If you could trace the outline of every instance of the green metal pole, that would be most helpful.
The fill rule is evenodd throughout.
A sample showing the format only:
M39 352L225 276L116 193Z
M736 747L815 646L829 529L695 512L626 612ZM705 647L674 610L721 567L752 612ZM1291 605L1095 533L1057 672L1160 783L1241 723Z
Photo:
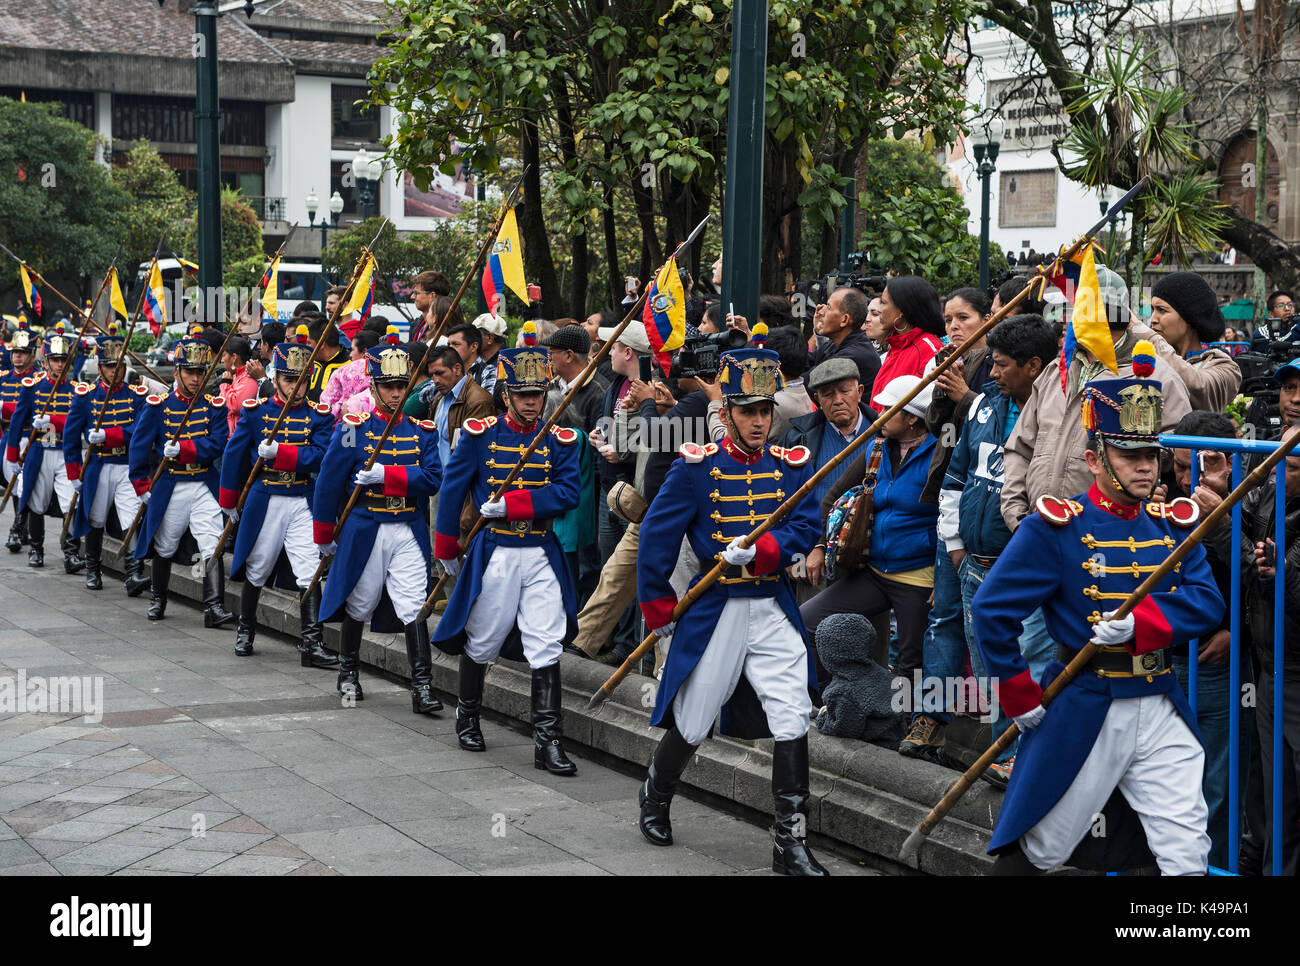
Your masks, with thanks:
M206 323L211 321L213 300L218 300L222 277L220 200L221 196L219 142L218 68L216 23L219 12L210 0L201 0L194 8L195 28L197 167L197 229L200 301L200 316Z
M723 239L722 303L724 318L731 305L753 323L757 320L760 279L763 195L765 85L768 0L736 0L733 9L731 65L730 69Z

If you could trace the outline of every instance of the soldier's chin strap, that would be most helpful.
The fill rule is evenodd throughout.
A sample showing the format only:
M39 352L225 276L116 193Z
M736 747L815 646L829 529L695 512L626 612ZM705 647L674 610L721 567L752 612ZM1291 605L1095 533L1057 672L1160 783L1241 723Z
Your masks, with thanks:
M1122 484L1117 477L1107 454L1108 447L1103 436L1099 438L1101 444L1098 448L1100 461L1112 484L1118 492L1138 504L1150 499L1151 493L1140 495L1135 494Z
M726 424L727 430L727 438L738 448L746 454L751 456L756 453L761 452L766 444L766 440L756 448L751 448L742 440L734 423L729 417ZM733 403L726 402L729 412Z

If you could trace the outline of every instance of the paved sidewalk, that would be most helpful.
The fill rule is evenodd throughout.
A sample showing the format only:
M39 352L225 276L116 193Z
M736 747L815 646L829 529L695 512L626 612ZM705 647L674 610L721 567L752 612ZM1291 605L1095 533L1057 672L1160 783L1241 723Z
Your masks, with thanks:
M0 551L0 695L35 677L72 676L103 680L102 721L46 711L0 714L0 874L162 875L513 874L770 874L770 834L766 828L679 795L673 806L675 846L664 850L645 844L635 827L637 780L571 753L580 775L565 780L534 769L531 738L489 718L484 722L489 751L472 755L457 748L450 710L435 718L412 715L407 689L362 671L366 700L349 710L338 703L333 672L301 668L291 640L261 632L252 658L233 654L233 628L205 631L198 609L173 601L163 622L146 621L147 597L128 599L117 579L106 577L103 592L88 592L81 576L65 576L55 539L44 570L26 568L26 555ZM834 874L866 873L865 869L820 850L818 855Z

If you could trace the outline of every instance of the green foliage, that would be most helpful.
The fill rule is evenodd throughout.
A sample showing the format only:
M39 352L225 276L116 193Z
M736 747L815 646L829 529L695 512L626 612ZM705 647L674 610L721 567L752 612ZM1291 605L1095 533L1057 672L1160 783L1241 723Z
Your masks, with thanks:
M95 162L96 135L81 125L58 116L58 104L25 103L0 97L0 240L37 270L50 277L104 273L114 257L123 234L120 213L131 201L112 180L106 167ZM17 268L3 255L8 265L0 273L0 293L17 288Z
M255 210L243 200L237 189L223 188L220 200L222 241L221 246L223 268L256 256L260 257L263 252L262 230ZM180 229L180 237L171 241L172 248L182 257L194 261L198 260L197 225L197 208Z
M259 286L266 268L269 263L269 256L258 254L230 263L223 263L223 274L222 285L228 289L251 289Z
M119 264L131 267L151 259L160 237L165 232L173 245L182 237L184 223L194 216L195 194L185 187L174 172L147 140L141 139L134 142L126 155L126 164L112 168L111 179L131 198L120 214L125 227L124 252Z
M372 246L379 272L376 288L376 302L392 303L410 300L410 283L419 272L435 268L447 276L454 288L468 271L478 244L474 236L472 211L438 222L433 231L400 235L390 222L385 225ZM333 235L323 255L323 268L346 285L358 263L362 248L374 240L383 220L375 216L349 229Z

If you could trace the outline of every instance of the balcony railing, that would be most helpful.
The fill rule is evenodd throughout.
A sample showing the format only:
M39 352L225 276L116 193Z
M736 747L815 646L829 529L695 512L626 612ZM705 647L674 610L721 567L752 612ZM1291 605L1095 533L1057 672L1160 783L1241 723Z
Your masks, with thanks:
M243 196L242 200L246 201L255 211L259 220L264 222L269 221L286 221L286 198L282 197L260 196Z

